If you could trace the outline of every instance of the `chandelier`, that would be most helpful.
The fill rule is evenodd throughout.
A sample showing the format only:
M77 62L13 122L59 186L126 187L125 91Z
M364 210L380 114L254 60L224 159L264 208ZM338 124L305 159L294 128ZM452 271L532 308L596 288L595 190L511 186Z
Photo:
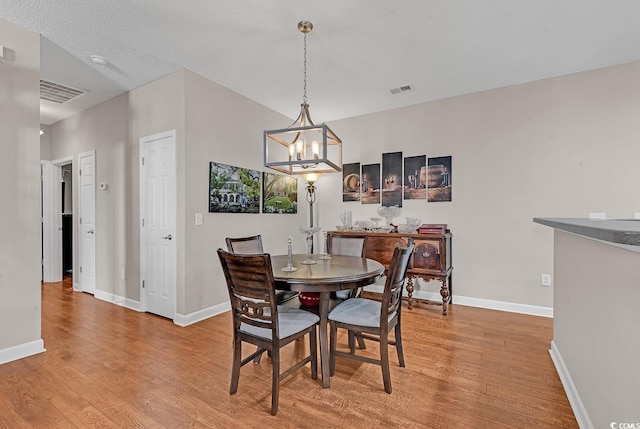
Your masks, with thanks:
M315 125L310 116L307 100L307 34L313 30L313 24L308 21L302 21L298 23L298 30L304 34L304 92L299 115L295 121L286 129L264 130L264 165L275 170L288 174L297 174L302 175L338 172L342 171L342 142L325 123Z

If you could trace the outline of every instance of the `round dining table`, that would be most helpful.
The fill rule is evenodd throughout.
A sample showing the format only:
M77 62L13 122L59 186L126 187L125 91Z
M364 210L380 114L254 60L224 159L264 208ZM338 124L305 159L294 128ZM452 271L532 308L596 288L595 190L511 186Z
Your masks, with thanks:
M329 361L328 317L331 292L354 289L375 283L384 274L384 266L375 260L354 256L330 255L332 259L322 259L320 255L310 255L316 263L307 265L301 263L309 258L307 254L293 254L292 259L294 271L285 271L288 264L288 255L271 256L273 273L276 289L303 292L317 292L321 295L318 307L318 314L320 318L319 331L322 383L325 388L330 387Z

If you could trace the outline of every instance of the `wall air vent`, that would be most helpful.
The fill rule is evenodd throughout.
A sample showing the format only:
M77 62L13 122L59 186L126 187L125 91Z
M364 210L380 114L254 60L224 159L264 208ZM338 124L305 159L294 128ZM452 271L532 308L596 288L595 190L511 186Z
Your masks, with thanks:
M393 94L397 94L413 90L413 87L410 85L406 85L390 89L390 92Z
M59 84L41 79L40 82L40 99L56 103L61 104L78 97L86 93L86 91Z

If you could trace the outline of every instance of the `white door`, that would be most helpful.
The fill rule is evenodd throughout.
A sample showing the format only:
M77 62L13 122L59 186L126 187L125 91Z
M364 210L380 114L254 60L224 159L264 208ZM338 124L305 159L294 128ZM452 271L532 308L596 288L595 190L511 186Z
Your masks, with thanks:
M173 130L140 139L140 184L141 206L141 262L141 305L143 310L169 318L174 320L176 309L176 284L177 280L176 231L176 163L175 156L176 134Z
M95 151L89 151L78 155L78 181L79 185L78 218L78 228L80 236L79 241L79 287L80 291L94 294L96 286L95 283L95 246L96 235L95 212L95 179L96 175L95 162Z

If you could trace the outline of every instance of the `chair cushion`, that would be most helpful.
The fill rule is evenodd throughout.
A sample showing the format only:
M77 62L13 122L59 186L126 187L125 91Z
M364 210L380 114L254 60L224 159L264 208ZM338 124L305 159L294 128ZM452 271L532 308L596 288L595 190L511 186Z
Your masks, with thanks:
M362 298L350 298L336 306L328 315L328 319L333 321L355 325L371 327L376 327L380 326L381 302ZM392 315L388 318L391 319Z
M281 339L289 336L308 328L313 325L319 322L319 318L316 314L303 310L278 306L278 312L279 334ZM240 330L248 334L271 340L271 335L272 331L269 329L256 327L245 323L241 323Z

